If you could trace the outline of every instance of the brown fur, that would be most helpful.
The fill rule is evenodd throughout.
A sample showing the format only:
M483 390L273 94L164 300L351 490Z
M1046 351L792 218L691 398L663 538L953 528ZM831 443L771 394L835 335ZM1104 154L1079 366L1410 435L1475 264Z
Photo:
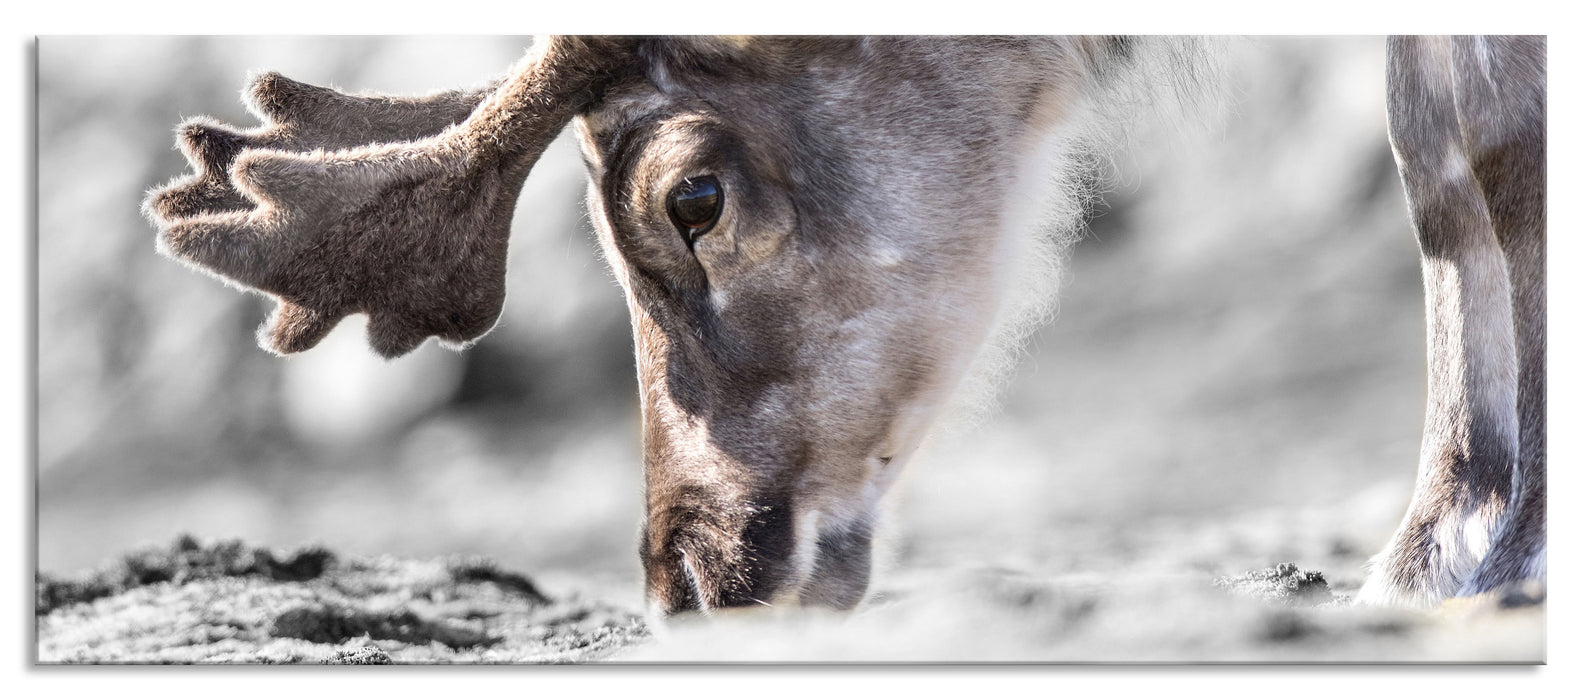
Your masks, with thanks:
M771 594L842 608L857 604L866 589L874 501L900 464L888 460L914 445L912 409L941 402L962 375L954 363L981 343L998 299L993 285L1004 194L1013 189L1015 161L1003 155L1030 139L1047 103L1061 99L1081 55L1071 44L993 37L973 40L921 38L761 38L728 42L652 42L643 46L647 80L612 90L605 103L579 123L594 182L592 202L602 242L628 295L638 344L649 514L644 546L652 600L665 611L773 601ZM729 195L720 224L689 248L664 215L663 197L680 177L717 174ZM789 562L801 518L815 518L811 561ZM720 569L696 563L700 549L714 562L743 562ZM719 513L733 508L755 515L721 522ZM696 508L691 494L704 494L720 508ZM939 173L971 174L970 187ZM694 559L684 571L678 550Z

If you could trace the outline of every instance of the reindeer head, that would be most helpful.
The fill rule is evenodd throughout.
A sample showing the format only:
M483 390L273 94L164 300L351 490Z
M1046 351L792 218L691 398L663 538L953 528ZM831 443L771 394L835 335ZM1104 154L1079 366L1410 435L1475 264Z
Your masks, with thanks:
M642 411L648 510L640 546L651 604L665 613L792 601L844 609L859 603L868 586L874 518L881 498L983 343L1019 253L1006 231L1028 188L1048 184L1027 170L1026 158L1069 106L1076 81L1099 53L1095 42L1003 39L553 39L544 43L500 87L438 101L453 107L382 141L292 122L354 123L351 118L289 107L266 110L287 134L334 134L341 140L249 143L232 131L214 148L192 133L221 133L212 125L184 132L200 174L150 198L170 253L281 298L268 345L283 352L308 348L346 313L369 313L375 349L398 356L431 335L460 344L488 331L503 295L504 240L517 187L542 148L573 115L591 176L589 207L632 314ZM343 112L386 106L336 97ZM455 119L455 103L480 103L463 119ZM218 202L205 208L170 203Z

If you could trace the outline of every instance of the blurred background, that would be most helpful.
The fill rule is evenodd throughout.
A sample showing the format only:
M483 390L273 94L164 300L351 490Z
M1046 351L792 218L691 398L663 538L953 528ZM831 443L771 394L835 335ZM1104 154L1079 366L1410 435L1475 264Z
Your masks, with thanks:
M359 318L349 319L316 350L282 359L258 349L252 334L271 306L155 254L153 229L137 212L145 190L186 172L172 129L183 118L204 114L245 127L256 123L237 99L248 72L266 70L345 90L411 94L478 84L504 72L531 43L527 37L46 37L39 40L38 151L39 182L37 551L39 568L57 574L92 566L138 544L167 542L182 532L286 548L317 541L349 554L485 555L535 576L553 596L574 592L639 605L636 533L641 513L640 453L630 332L621 293L599 256L582 200L585 178L575 145L563 134L533 171L517 207L505 312L495 331L463 354L430 345L391 363L366 350ZM1034 337L995 414L937 434L904 479L889 514L887 566L912 571L960 565L1103 571L1154 564L1229 572L1295 558L1356 580L1361 560L1382 546L1410 497L1424 396L1422 296L1415 248L1385 135L1382 38L1272 38L1228 41L1226 103L1200 124L1140 123L1114 155L1114 189L1071 254L1057 319Z

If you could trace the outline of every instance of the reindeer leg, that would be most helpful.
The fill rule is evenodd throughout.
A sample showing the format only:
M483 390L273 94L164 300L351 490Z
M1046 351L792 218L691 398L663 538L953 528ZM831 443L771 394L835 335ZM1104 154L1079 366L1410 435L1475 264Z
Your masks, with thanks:
M1528 580L1545 581L1547 570L1546 502L1547 490L1546 453L1546 323L1545 239L1544 210L1541 201L1536 210L1538 227L1514 226L1508 229L1496 224L1512 273L1517 352L1520 365L1518 381L1517 412L1519 420L1520 451L1516 476L1517 488L1511 516L1506 519L1487 555L1455 595L1468 596L1504 590ZM1543 192L1543 173L1539 172L1539 193ZM1543 150L1540 145L1536 155L1542 163Z
M1358 598L1364 603L1430 605L1456 593L1484 557L1502 522L1511 496L1519 448L1517 409L1517 363L1507 263L1460 131L1456 109L1448 40L1410 37L1390 39L1388 68L1390 133L1423 259L1428 327L1428 401L1417 483L1406 517L1385 550L1371 561L1371 573Z
M1488 203L1491 220L1509 270L1518 372L1516 411L1519 423L1519 453L1511 514L1502 525L1487 555L1456 594L1468 596L1506 589L1528 580L1542 581L1546 576L1546 44L1543 37L1498 38L1458 37L1455 42L1455 63L1475 70L1458 70L1456 85L1458 107L1473 160L1473 170Z

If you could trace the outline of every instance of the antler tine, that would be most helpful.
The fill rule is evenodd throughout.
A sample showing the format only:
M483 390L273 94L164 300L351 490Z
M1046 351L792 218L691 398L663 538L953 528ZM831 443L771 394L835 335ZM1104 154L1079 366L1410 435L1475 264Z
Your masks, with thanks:
M494 93L502 81L496 80L474 90L448 90L420 97L348 95L337 90L296 81L272 70L252 76L244 90L244 101L252 112L268 123L285 126L298 139L322 144L320 148L343 148L370 143L409 140L435 134L451 125L465 120L483 99Z
M205 119L181 127L182 144L198 174L152 194L144 207L163 228L161 250L236 284L275 295L281 304L258 334L261 346L281 354L312 348L345 314L368 313L370 343L379 354L392 358L411 351L432 335L453 348L468 345L493 327L503 305L505 261L511 216L523 178L570 118L597 101L605 86L634 70L635 39L554 37L541 42L488 94L448 93L418 100L355 97L266 73L252 80L247 92L251 108L272 124L255 133L239 132ZM449 122L465 106L467 113Z
M177 144L193 167L193 172L151 192L142 206L146 217L163 227L177 220L202 215L251 209L251 203L230 185L229 172L236 158L246 149L266 148L295 152L349 148L371 143L412 140L435 134L467 118L474 108L498 86L498 80L478 89L446 91L422 97L354 96L292 80L272 71L252 77L243 91L243 102L265 125L244 131L208 117L194 117L176 127Z

